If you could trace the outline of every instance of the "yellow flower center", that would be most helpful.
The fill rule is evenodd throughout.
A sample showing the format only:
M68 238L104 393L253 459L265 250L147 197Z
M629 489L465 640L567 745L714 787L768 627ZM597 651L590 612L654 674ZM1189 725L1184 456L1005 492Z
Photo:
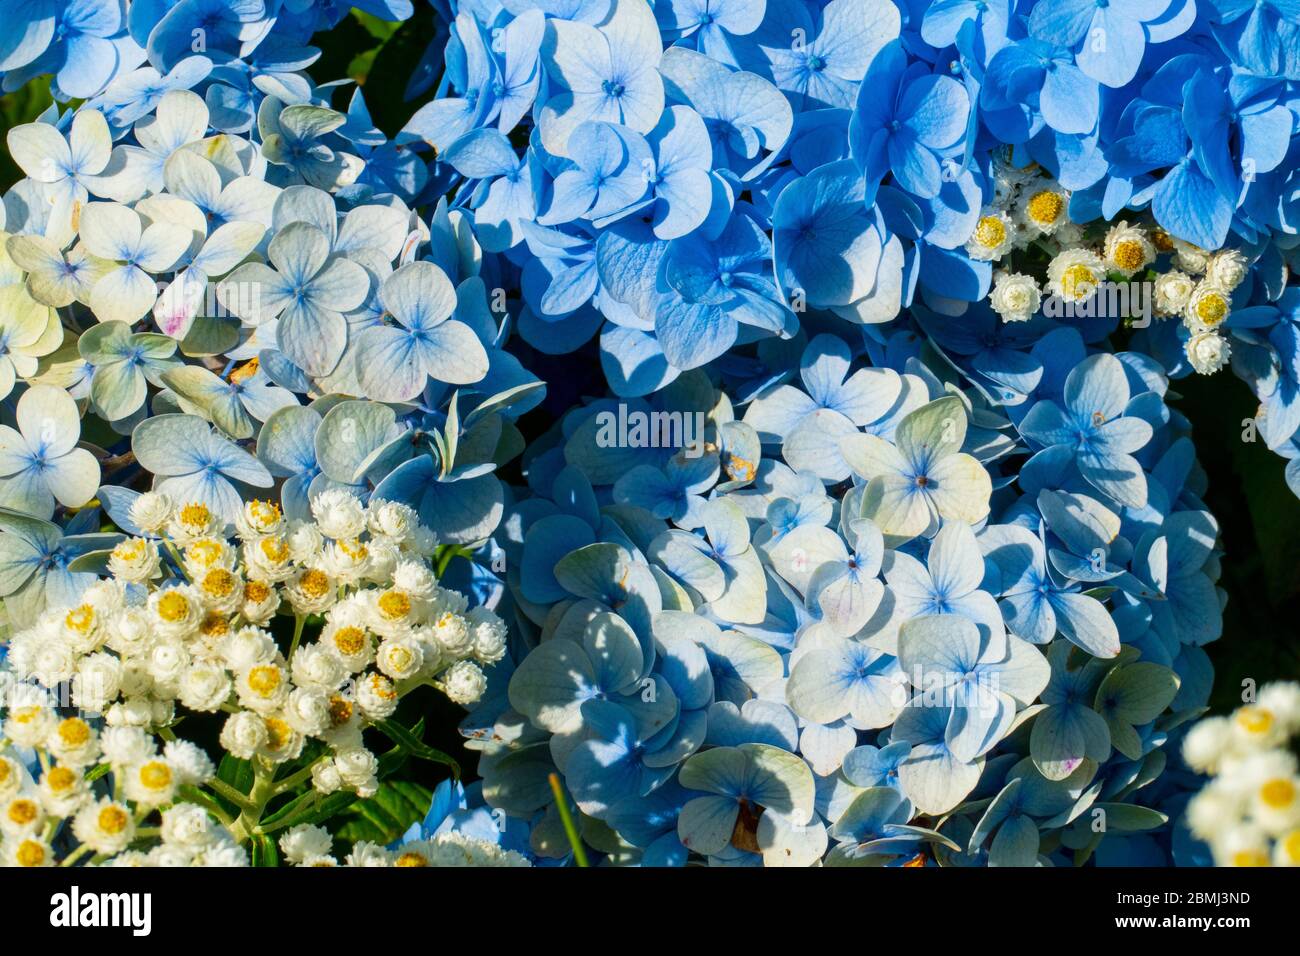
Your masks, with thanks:
M288 559L290 555L288 544L284 539L278 536L263 538L259 545L265 558L276 563L282 563Z
M205 568L210 567L222 557L224 550L223 543L214 539L202 539L191 544L186 550L186 557L192 563Z
M9 778L12 772L8 761L0 758L0 784L5 783Z
M1262 785L1259 791L1260 801L1272 809L1283 809L1293 805L1296 797L1296 787L1289 779L1277 778L1268 781Z
M427 859L418 853L409 852L401 854L394 863L394 867L425 867L429 866Z
M1060 194L1047 190L1042 190L1032 195L1027 204L1028 217L1039 226L1046 226L1054 224L1060 216L1064 208L1064 199Z
M158 600L158 614L161 619L170 623L176 623L182 621L188 616L190 608L188 600L178 590L170 590Z
M79 775L67 767L58 766L51 769L45 776L45 782L50 792L59 793L71 790L76 784Z
M389 700L396 699L396 694L392 686L391 682L381 675L377 674L372 674L370 678L370 684L372 692L377 696L383 699Z
M1252 735L1262 735L1268 733L1273 726L1274 718L1272 713L1266 709L1256 706L1249 706L1239 709L1235 716L1236 724L1246 733Z
M978 245L990 249L1000 247L1006 240L1007 234L1005 225L999 217L993 216L985 216L980 219L975 230L975 239Z
M1060 284L1063 294L1069 298L1077 300L1087 298L1095 291L1096 277L1092 269L1080 263L1071 266L1064 270Z
M160 761L151 761L142 765L139 772L139 780L144 787L150 790L160 791L170 786L173 778L172 772L168 765Z
M353 712L353 706L351 702L339 696L332 696L329 702L329 713L332 727L337 727L347 723L351 719Z
M229 633L230 629L229 621L225 616L213 613L206 616L200 627L200 632L206 637L220 637Z
M264 698L272 696L281 685L282 678L279 669L272 665L260 665L252 668L249 672L247 679L247 685L255 693Z
M353 656L361 652L365 645L366 638L363 630L353 626L347 626L336 631L333 636L334 644L341 654L348 656Z
M411 661L411 654L408 648L399 645L392 648L389 653L389 659L392 666L398 670L402 670L408 667Z
M1300 863L1300 829L1292 831L1280 840L1281 849L1285 859L1289 862L1295 864Z
M1201 323L1208 327L1215 327L1225 319L1230 309L1225 298L1217 293L1207 293L1198 300L1195 309L1196 316Z
M143 557L145 549L145 541L141 539L132 539L119 543L113 550L113 556L122 561L136 561Z
M46 850L44 846L34 840L24 840L20 845L15 855L16 862L23 867L39 867L43 865L46 859Z
M318 599L322 597L328 592L330 583L327 574L317 569L311 569L303 573L299 580L299 586L302 592L309 597Z
M78 718L68 718L60 723L57 730L60 740L67 746L75 747L83 745L90 739L91 733L89 725L84 721Z
M287 747L293 737L293 730L287 722L280 718L272 717L265 721L268 736L267 741L267 749L272 752L277 752Z
M1113 260L1122 270L1133 271L1139 268L1144 264L1145 258L1144 250L1141 243L1135 240L1125 240L1117 243L1113 251Z
M69 629L82 634L88 633L93 628L95 621L95 611L89 604L84 604L69 611L65 618L65 624Z
M1231 865L1235 867L1266 867L1270 865L1269 857L1263 850L1255 849L1246 849L1235 852L1231 858Z
M368 549L359 539L351 539L338 541L338 547L342 552L355 561L360 561L365 559L368 554Z
M256 604L260 604L268 599L271 593L269 586L265 583L260 581L250 581L245 584L245 588L244 592L246 601Z
M234 593L238 583L236 577L228 570L221 568L217 568L209 571L203 578L202 589L209 597L219 599L228 597Z
M211 513L207 506L199 502L194 502L182 507L179 516L179 520L182 525L194 528L205 528L211 521Z
M129 823L129 817L121 808L115 805L110 805L102 808L97 817L97 826L100 831L112 835L120 834L125 831Z
M1162 228L1156 228L1152 234L1152 241L1158 251L1163 252L1171 252L1174 248L1174 243L1171 236Z
M32 801L24 798L20 798L11 802L8 809L7 815L11 822L20 826L27 826L34 822L39 816L38 806Z
M378 601L378 607L385 620L399 620L407 616L411 609L411 602L409 597L406 593L396 590L390 590L381 595Z
M28 724L34 721L41 712L40 708L36 706L28 706L16 709L11 714L11 719L20 724Z

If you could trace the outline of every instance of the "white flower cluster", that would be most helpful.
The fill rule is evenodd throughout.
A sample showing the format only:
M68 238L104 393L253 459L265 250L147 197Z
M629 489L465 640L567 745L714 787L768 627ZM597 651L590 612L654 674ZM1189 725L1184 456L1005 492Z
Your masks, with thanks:
M1155 276L1150 291L1151 310L1157 318L1180 317L1189 334L1184 347L1189 364L1200 374L1211 374L1226 366L1231 354L1230 342L1219 330L1230 314L1232 294L1249 273L1249 260L1240 252L1229 248L1212 253L1170 236L1159 228L1118 221L1096 242L1087 241L1083 227L1068 218L1070 193L1035 166L1019 169L1000 159L994 166L995 198L982 212L964 248L972 259L998 263L1035 243L1051 256L1044 281L1005 266L995 271L989 304L1005 322L1028 321L1042 308L1045 296L1055 296L1067 303L1083 303L1110 278L1128 279L1164 260L1169 267Z
M341 865L332 852L332 837L323 827L306 824L289 829L279 840L280 851L291 865L310 867L526 867L532 866L526 857L483 840L454 831L440 833L428 839L408 841L392 850L365 840L355 843Z
M247 854L225 827L213 820L201 806L177 799L180 787L207 783L215 773L211 762L199 746L180 740L168 741L159 752L155 738L138 727L118 726L96 731L84 717L58 717L40 689L21 685L11 689L2 733L9 742L34 749L41 757L39 782L30 776L23 764L7 753L0 753L0 865L24 867L52 866L56 862L51 840L66 825L78 844L73 859L85 856L108 865L159 866L247 866ZM87 772L100 765L113 774L114 792L97 794ZM127 849L133 842L150 837L159 839L147 852ZM155 827L142 826L156 809L162 821Z
M1287 747L1300 739L1300 683L1273 683L1262 688L1256 702L1241 707L1229 717L1211 717L1198 722L1186 735L1182 754L1189 765L1213 778L1187 805L1187 821L1193 833L1210 845L1217 866L1300 866L1300 776L1295 753Z
M427 560L437 541L408 506L379 500L365 505L347 491L331 490L312 501L313 522L287 521L275 503L247 502L235 526L236 544L228 541L221 523L204 504L175 505L157 493L143 494L131 508L131 520L149 536L124 539L106 559L110 576L87 589L76 606L52 608L9 641L0 754L8 743L37 750L46 773L24 789L15 759L0 764L5 856L10 862L48 863L51 822L70 817L79 842L102 858L131 845L141 819L155 809L177 809L178 788L211 782L214 766L202 749L175 739L171 728L181 711L227 715L218 737L225 752L273 771L302 755L307 739L316 738L328 748L310 767L310 779L319 793L352 790L364 797L376 793L378 760L363 744L363 727L392 716L403 693L427 683L460 705L472 704L487 687L482 667L504 657L506 625L486 608L468 609L464 596L440 586ZM150 853L170 861L190 855L228 861L233 843L168 839L164 820L162 845ZM96 798L85 771L107 764L118 798ZM284 649L267 627L279 611L293 616L293 641ZM81 716L62 719L51 700L64 687ZM173 827L190 834L197 822ZM168 741L159 752L155 733Z

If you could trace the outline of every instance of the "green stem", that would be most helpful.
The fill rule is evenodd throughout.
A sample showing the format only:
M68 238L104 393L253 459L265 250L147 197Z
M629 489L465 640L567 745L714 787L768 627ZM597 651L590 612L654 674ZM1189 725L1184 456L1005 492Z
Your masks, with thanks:
M289 649L286 658L286 663L291 663L294 654L300 642L303 632L306 620L304 616L300 614L296 614L294 631Z
M575 861L578 867L588 867L589 863L584 846L579 835L568 805L558 774L550 773L548 779L552 790L555 796L562 824L574 853Z
M247 805L230 831L237 842L243 843L256 833L260 832L258 825L266 805L275 794L274 771L258 760L254 765L255 771L255 781L247 800Z
M312 770L316 764L327 758L323 755L305 767L297 771L288 777L276 782L274 793L278 795L291 790L311 777Z
M255 808L248 796L218 778L213 778L208 784L214 792L240 807L244 812Z
M71 867L80 859L90 851L90 845L82 844L66 856L60 864L61 867Z
M439 580L443 577L449 564L455 557L460 556L469 557L470 551L458 545L449 545L439 554L435 569L435 575Z

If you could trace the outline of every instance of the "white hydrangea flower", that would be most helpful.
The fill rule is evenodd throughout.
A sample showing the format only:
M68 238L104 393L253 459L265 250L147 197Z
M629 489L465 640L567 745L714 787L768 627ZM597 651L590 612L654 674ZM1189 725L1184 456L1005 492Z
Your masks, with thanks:
M448 698L459 705L466 706L479 700L487 686L486 678L479 666L472 661L462 660L454 664L443 674L442 679Z
M3 735L18 746L33 747L42 746L54 729L58 719L54 711L43 704L11 702L8 714L3 726Z
M1036 281L1031 277L1023 274L1001 271L996 274L989 300L991 306L1005 322L1028 321L1040 309L1042 299L1041 292Z
M319 566L305 567L284 583L284 593L296 613L302 615L321 614L328 610L338 600L338 582Z
M290 688L290 683L287 671L276 661L264 661L253 665L239 673L235 681L235 690L241 704L263 715L271 714L280 709L287 698Z
M237 536L247 541L279 533L285 524L285 518L279 505L272 501L256 499L245 503L236 518L235 527Z
M377 773L378 769L378 761L374 754L362 747L338 752L334 758L333 763L339 774L343 784L353 789L363 797L372 796L378 787Z
M290 526L286 541L292 560L300 564L307 564L318 560L323 548L324 540L321 530L314 524L308 522L294 521Z
M301 864L310 857L326 856L332 851L332 839L328 831L321 827L308 824L300 824L289 829L279 838L279 846L286 859L292 864Z
M358 680L356 687L356 702L367 717L373 720L384 720L395 712L398 701L398 696L390 680L378 673L368 673Z
M147 604L149 612L149 625L158 636L164 638L187 639L196 633L203 619L204 613L203 603L190 585L178 585L153 592L149 596Z
M126 849L134 837L135 824L129 807L108 798L102 799L83 808L73 819L73 833L81 843L88 845L97 853L114 854Z
M123 666L119 657L103 652L97 652L81 658L77 664L77 671L72 680L73 703L81 710L96 713L103 712L120 693L123 671Z
M284 718L297 733L308 736L318 736L330 726L330 706L328 693L320 690L297 686L289 695L283 714Z
M1070 248L1064 250L1052 259L1047 270L1048 279L1047 288L1049 293L1070 302L1082 302L1095 293L1105 279L1105 266L1101 258L1089 248Z
M220 517L214 513L203 502L190 502L174 509L166 526L167 536L178 545L184 546L196 540L221 536L224 529Z
M188 803L178 803L161 812L160 836L164 843L185 848L190 853L212 844L217 839L217 829L206 810L196 805Z
M215 663L200 661L190 665L180 678L178 689L178 698L185 707L196 712L207 713L216 712L229 697L233 686L226 670Z
M1249 273L1250 263L1246 256L1236 249L1223 249L1209 257L1206 267L1206 280L1227 290L1233 290L1243 282Z
M0 841L0 865L8 867L23 867L28 868L51 867L55 865L53 852L47 840L32 836L25 836L19 839Z
M1022 186L1015 209L1015 223L1027 241L1037 236L1051 236L1064 224L1069 221L1068 210L1070 193L1053 180L1039 179Z
M1180 315L1184 312L1196 285L1196 281L1182 271L1172 270L1158 276L1153 283L1154 306L1157 316L1164 318Z
M155 757L128 768L123 772L124 792L128 799L140 805L155 807L171 802L174 796L177 785L176 776L170 764L164 759Z
M362 840L355 843L344 861L348 867L387 867L393 865L393 854L384 847L369 841Z
M965 249L971 258L980 261L998 261L1012 249L1017 239L1017 228L1011 217L1003 210L993 207L983 210L971 235L965 244Z
M81 717L69 717L60 721L46 739L46 749L63 765L78 768L84 768L96 762L100 752L98 733Z
M142 494L130 505L129 518L138 528L149 534L156 534L166 527L173 515L174 506L168 496L162 493L149 491Z
M1193 276L1198 276L1204 274L1208 265L1209 253L1198 246L1175 237L1171 237L1174 253L1174 261L1178 268Z
M1213 374L1227 365L1231 354L1231 346L1228 340L1212 329L1195 332L1187 341L1184 347L1188 360L1196 372L1203 374Z
M51 816L65 818L73 815L90 800L91 796L83 770L60 765L51 767L43 776L38 787L39 798L46 812Z
M372 499L367 510L367 520L369 529L372 535L388 538L399 544L407 540L418 525L418 517L411 507L403 503Z
M266 741L267 731L264 721L256 714L250 711L240 711L229 716L223 726L220 736L220 745L233 756L242 759L251 759Z
M1106 267L1112 271L1130 277L1154 261L1158 255L1154 244L1144 229L1122 220L1110 228L1104 240L1103 251Z
M359 499L349 492L341 489L331 489L314 498L311 503L311 511L321 535L335 540L359 538L366 528L366 511Z
M160 556L156 543L143 538L130 538L115 545L108 560L108 570L119 580L130 583L142 583L149 580L158 574L160 566Z
M211 759L203 749L188 741L178 739L166 742L163 748L163 756L174 769L179 785L204 785L215 776L216 771Z
M1194 333L1209 329L1215 329L1227 319L1231 311L1231 296L1228 290L1208 280L1203 280L1194 287L1184 311L1184 325Z
M376 656L376 665L383 674L395 681L404 680L417 674L424 662L424 656L420 645L411 634L399 637L387 638L380 643Z

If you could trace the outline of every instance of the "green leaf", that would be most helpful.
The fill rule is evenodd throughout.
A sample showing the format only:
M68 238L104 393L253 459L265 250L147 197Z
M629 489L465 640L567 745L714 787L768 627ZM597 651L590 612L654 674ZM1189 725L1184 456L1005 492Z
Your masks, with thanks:
M345 821L335 835L346 843L364 840L385 844L395 841L414 823L424 818L432 797L432 791L417 784L405 781L388 781L381 784L375 796L355 802L344 815Z
M243 794L247 794L251 791L255 776L254 770L250 761L237 758L227 754L222 759L218 767L217 774L218 778Z
M1107 830L1124 831L1137 831L1153 829L1165 824L1169 819L1166 815L1148 807L1122 803L1097 803L1094 807L1105 811L1105 825Z
M261 819L258 826L267 830L284 828L304 822L314 816L323 796L312 789L299 795L274 812Z
M251 846L252 866L257 867L275 867L279 865L279 856L275 840L270 835L258 834L251 837Z
M412 757L446 765L450 768L454 778L460 779L460 768L456 760L449 755L426 744L419 738L418 733L404 727L392 719L377 722L374 726ZM416 725L418 729L422 729L422 723Z
M1174 671L1161 665L1148 662L1141 662L1116 668L1107 674L1098 690L1095 708L1106 717L1137 726L1151 722L1165 710L1176 696L1180 682Z

